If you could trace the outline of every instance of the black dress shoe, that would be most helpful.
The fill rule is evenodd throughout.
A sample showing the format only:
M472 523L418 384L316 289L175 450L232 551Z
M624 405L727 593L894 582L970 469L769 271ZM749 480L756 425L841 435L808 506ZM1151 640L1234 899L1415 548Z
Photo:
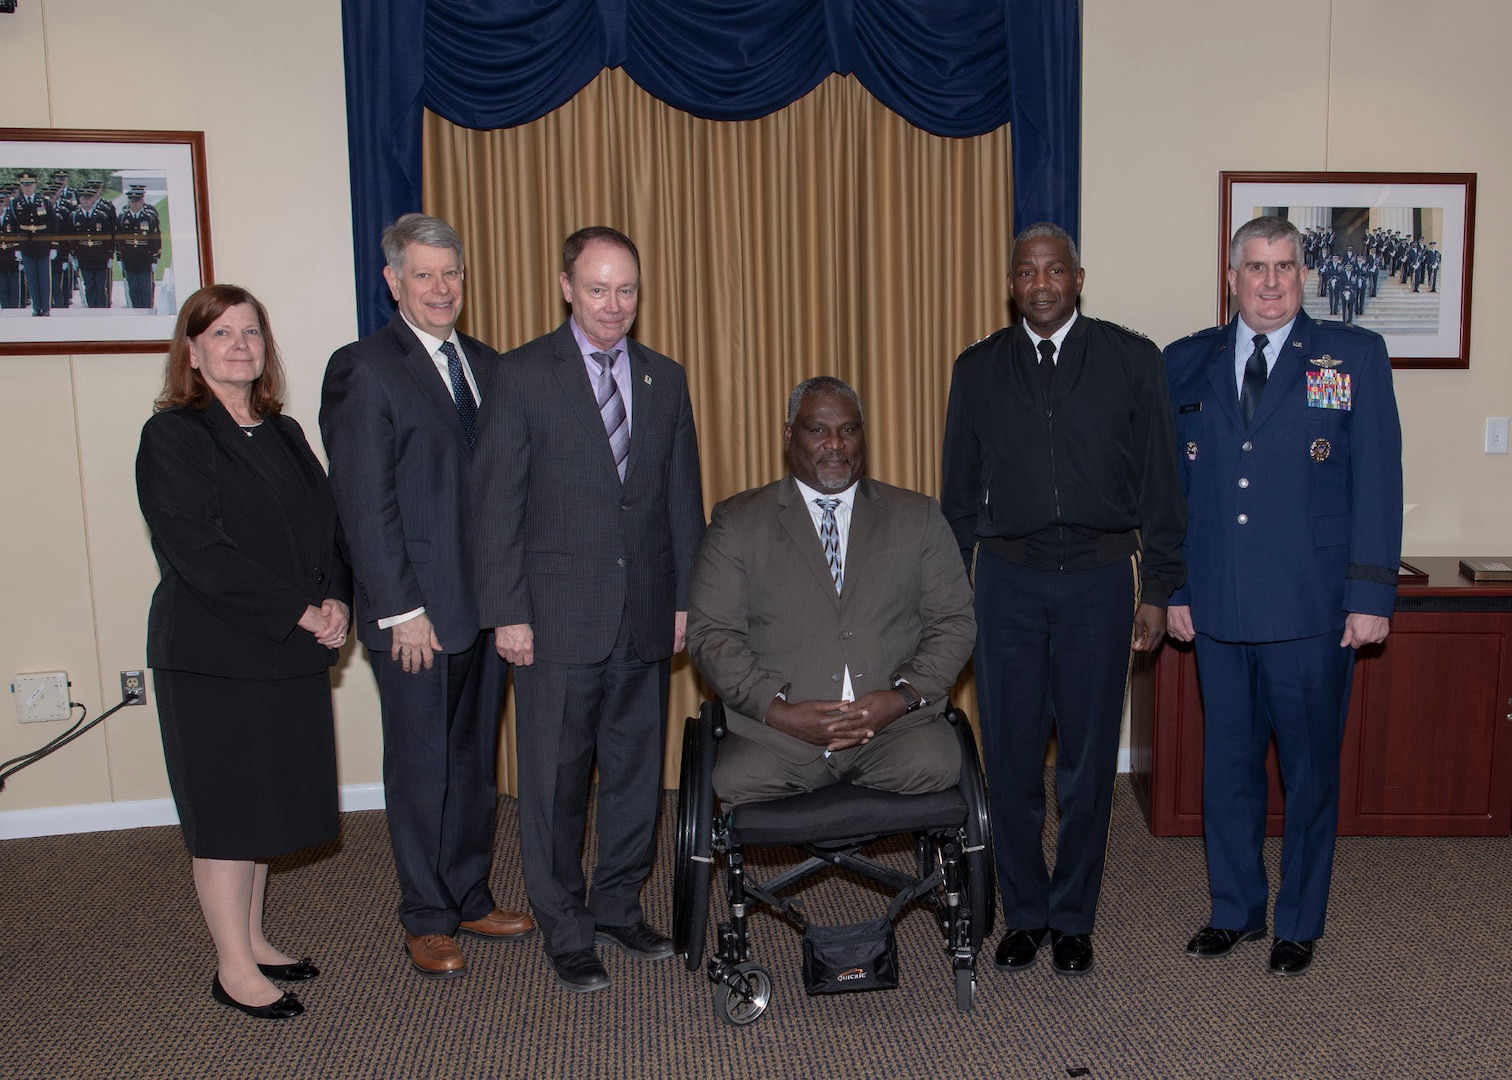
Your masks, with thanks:
M1277 937L1273 942L1268 965L1269 971L1274 974L1288 976L1299 976L1305 974L1312 966L1315 944L1314 940L1300 941L1290 941Z
M320 970L312 964L310 957L305 957L295 963L278 965L268 964L257 964L259 970L268 978L283 981L306 981L319 976Z
M557 955L548 954L547 958L552 967L558 982L567 990L580 993L593 992L607 987L610 982L608 974L598 957L594 948L588 947Z
M1204 958L1216 958L1229 955L1237 945L1262 938L1267 930L1264 926L1248 931L1227 930L1205 925L1191 938L1185 950L1188 955Z
M305 1011L304 1007L292 992L286 992L277 1000L271 1004L260 1006L251 1006L238 1001L231 997L221 984L217 973L213 980L211 991L215 1001L252 1017L262 1019L284 1019L298 1016Z
M1094 956L1093 947L1088 934L1065 934L1052 930L1052 961L1054 970L1061 975L1078 976L1090 973L1094 965Z
M645 959L661 959L673 955L673 943L669 938L642 921L631 925L622 927L599 925L595 926L595 937L598 942L617 946L630 955Z
M1048 933L1048 927L1029 930L1008 930L997 947L994 959L994 966L1000 970L1021 970L1032 966L1035 962L1038 950Z

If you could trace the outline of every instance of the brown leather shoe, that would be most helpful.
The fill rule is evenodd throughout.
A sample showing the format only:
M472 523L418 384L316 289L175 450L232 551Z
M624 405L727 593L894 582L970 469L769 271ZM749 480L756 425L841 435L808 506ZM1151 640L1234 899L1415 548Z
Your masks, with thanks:
M517 911L495 907L492 911L480 919L460 922L458 932L496 940L519 940L530 934L535 928L536 924L530 915Z
M413 935L406 932L406 947L411 964L420 974L432 978L448 978L466 974L465 960L461 951L452 937L439 934Z

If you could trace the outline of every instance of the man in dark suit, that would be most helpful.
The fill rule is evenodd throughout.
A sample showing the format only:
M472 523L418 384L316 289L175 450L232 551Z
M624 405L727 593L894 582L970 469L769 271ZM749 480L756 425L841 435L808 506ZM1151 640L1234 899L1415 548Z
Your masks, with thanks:
M1131 648L1152 651L1164 635L1166 598L1183 578L1179 550L1185 519L1176 471L1173 425L1159 350L1145 337L1075 311L1084 276L1070 235L1055 225L1040 222L1019 233L1012 250L1008 283L1022 321L977 343L958 357L952 379L944 439L942 505L968 567L975 557L976 642L975 671L998 871L1007 929L994 958L1003 971L1029 968L1048 933L1056 973L1082 976L1093 969L1093 932L1102 878ZM1053 876L1041 850L1045 797L1043 763L1053 723L1057 736L1056 791L1061 813Z
M402 216L384 235L385 275L399 309L386 327L334 353L327 367L320 418L334 492L354 565L357 628L376 675L382 707L385 798L393 854L401 890L400 917L412 966L425 976L446 977L465 973L466 961L454 938L459 932L494 940L516 940L534 928L529 915L497 907L488 884L497 793L495 755L506 671L480 626L471 576L473 518L468 479L477 407L496 393L497 352L454 329L463 301L463 248L457 233L444 222L417 213Z
M1265 934L1268 885L1262 855L1268 787L1265 758L1274 734L1287 805L1270 972L1300 976L1311 967L1315 941L1323 933L1337 822L1341 749L1355 649L1385 640L1394 604L1402 525L1401 435L1386 347L1379 334L1329 321L1315 322L1301 308L1305 278L1295 227L1280 217L1261 217L1241 226L1231 242L1228 284L1239 305L1235 319L1172 344L1165 351L1190 520L1185 546L1188 582L1170 600L1169 633L1178 640L1194 640L1205 715L1203 815L1212 906L1209 922L1189 941L1188 954L1218 957Z
M573 314L558 329L504 356L497 389L482 402L473 474L477 540L474 555L482 626L495 628L495 648L515 666L520 829L526 886L558 981L569 990L586 993L609 985L594 945L597 939L643 959L671 956L671 941L645 923L638 895L653 862L671 656L684 645L689 580L704 521L696 438L685 373L679 364L627 337L636 313L640 275L638 252L626 235L595 226L567 238L559 284ZM589 780L596 751L599 769L598 856L589 897L581 863Z
M959 743L942 715L950 688L972 651L975 635L972 592L950 530L934 499L865 478L866 438L860 402L851 386L824 375L800 383L791 394L784 432L790 475L719 504L699 552L690 598L688 644L693 661L726 706L728 735L720 744L714 786L725 806L776 798L842 781L909 794L943 790L959 779Z

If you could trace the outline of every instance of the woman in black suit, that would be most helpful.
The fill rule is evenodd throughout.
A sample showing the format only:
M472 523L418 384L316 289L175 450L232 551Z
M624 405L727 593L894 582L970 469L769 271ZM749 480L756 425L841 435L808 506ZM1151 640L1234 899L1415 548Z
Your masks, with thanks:
M319 975L307 957L297 962L266 941L261 924L269 858L328 840L337 832L336 767L329 673L348 631L351 573L341 553L336 513L324 472L296 422L282 414L283 372L263 305L244 289L219 284L191 295L179 316L168 356L165 386L142 432L136 467L139 500L162 576L149 615L147 655L153 674L168 775L193 864L194 885L219 958L211 993L216 1001L256 1017L279 1019L300 1015L304 1006L269 980L300 981Z

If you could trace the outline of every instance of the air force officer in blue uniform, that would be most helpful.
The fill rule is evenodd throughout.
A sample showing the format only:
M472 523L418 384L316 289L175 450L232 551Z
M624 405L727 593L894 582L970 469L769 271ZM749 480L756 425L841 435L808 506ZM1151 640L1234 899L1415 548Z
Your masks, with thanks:
M1267 795L1266 750L1274 733L1286 796L1284 840L1269 971L1300 976L1311 967L1315 940L1323 934L1338 813L1340 755L1355 649L1385 640L1394 603L1402 523L1401 435L1386 347L1379 334L1331 321L1315 322L1301 308L1306 275L1298 230L1280 217L1261 217L1239 228L1230 245L1229 290L1238 298L1238 317L1179 341L1165 350L1188 512L1186 585L1171 597L1167 632L1179 640L1194 640L1206 719L1203 812L1212 908L1209 922L1190 940L1188 954L1215 958L1265 934L1268 885L1262 857Z

